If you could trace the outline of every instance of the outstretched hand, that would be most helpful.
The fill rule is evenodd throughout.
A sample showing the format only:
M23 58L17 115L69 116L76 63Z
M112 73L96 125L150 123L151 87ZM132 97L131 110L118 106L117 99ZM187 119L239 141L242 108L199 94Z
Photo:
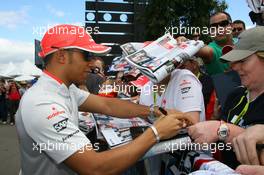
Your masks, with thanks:
M168 139L176 135L179 131L181 129L187 126L186 125L182 120L181 122L180 118L184 118L184 116L185 114L181 112L177 112L175 113L166 115L168 116L163 115L158 118L154 124L158 132L160 138L163 139Z
M219 121L215 121L211 120L213 121L206 121L197 123L189 127L188 128L188 133L192 139L193 139L195 143L212 143L218 141L217 130L219 126Z

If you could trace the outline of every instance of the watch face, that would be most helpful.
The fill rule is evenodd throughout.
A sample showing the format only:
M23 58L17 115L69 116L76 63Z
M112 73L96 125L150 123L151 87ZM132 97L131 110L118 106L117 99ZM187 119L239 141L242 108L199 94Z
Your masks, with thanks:
M220 136L227 136L228 133L226 132L228 132L225 128L223 131L222 129L219 133Z
M226 138L229 134L229 130L227 126L226 125L222 125L219 127L218 134L220 140L225 140Z

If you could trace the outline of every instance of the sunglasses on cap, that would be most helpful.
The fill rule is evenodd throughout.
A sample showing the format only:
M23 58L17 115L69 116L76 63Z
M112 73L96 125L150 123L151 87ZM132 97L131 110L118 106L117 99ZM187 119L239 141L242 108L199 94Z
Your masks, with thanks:
M228 20L224 20L222 21L217 23L213 23L208 26L213 27L219 27L220 26L221 27L225 27L230 24L230 21Z
M237 27L239 28L233 28L233 30L231 31L235 32L239 32L243 30L241 27Z
M89 52L82 50L74 48L69 48L71 49L63 49L70 52L78 52L83 54L83 57L84 61L89 62L91 57L92 57L92 54ZM50 47L56 49L61 49L61 48L53 46Z

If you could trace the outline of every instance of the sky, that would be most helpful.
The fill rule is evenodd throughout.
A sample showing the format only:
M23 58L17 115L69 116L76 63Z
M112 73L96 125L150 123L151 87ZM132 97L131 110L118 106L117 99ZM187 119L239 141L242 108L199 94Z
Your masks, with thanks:
M41 40L44 30L56 24L67 23L79 25L84 25L85 15L85 0L34 0L0 0L0 69L6 64L10 62L19 63L26 59L34 62L34 39ZM230 13L233 20L240 19L246 22L246 27L252 27L253 25L248 15L250 10L247 5L246 0L226 0L229 6L227 10ZM114 1L123 1L121 0L111 0Z

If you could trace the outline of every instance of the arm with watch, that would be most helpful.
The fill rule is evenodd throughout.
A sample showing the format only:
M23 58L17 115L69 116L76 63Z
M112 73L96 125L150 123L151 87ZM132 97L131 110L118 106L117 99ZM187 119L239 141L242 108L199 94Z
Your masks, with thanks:
M218 121L214 120L215 121L207 121L198 123L188 128L188 133L194 141L196 143L214 143L218 141L222 141L226 143L231 143L237 159L240 163L244 164L253 165L264 165L264 150L263 152L264 144L264 136L263 132L264 126L262 125L255 125L245 129L236 125L222 121Z
M211 120L212 121L207 121L196 123L198 124L193 125L188 128L188 132L192 139L197 143L213 143L219 141L223 141L227 143L232 142L233 138L245 131L245 129L233 124L227 123L223 121Z

